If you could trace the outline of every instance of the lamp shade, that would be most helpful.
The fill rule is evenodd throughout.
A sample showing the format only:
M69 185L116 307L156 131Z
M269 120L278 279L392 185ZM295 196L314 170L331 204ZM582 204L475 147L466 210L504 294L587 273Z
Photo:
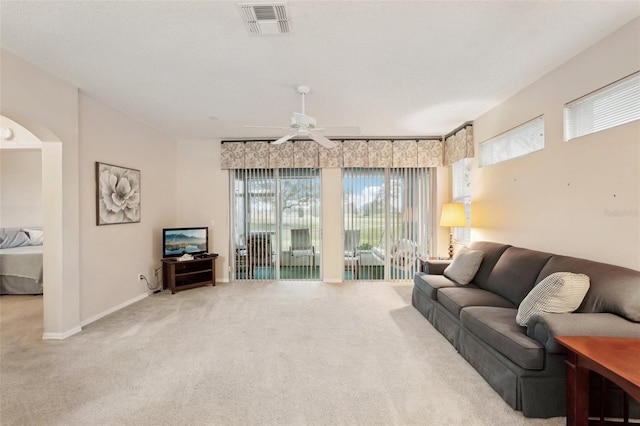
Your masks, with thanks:
M442 207L441 215L440 220L440 226L445 227L467 227L467 221L463 203L445 203Z

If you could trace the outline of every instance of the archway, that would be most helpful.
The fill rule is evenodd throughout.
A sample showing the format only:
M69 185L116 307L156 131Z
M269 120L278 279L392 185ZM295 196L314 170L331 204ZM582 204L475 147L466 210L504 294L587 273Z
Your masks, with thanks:
M13 135L12 140L17 144L40 145L42 154L42 194L43 228L46 234L43 250L43 264L45 289L43 295L43 322L44 328L43 339L63 339L80 331L78 303L74 303L79 290L73 279L65 284L63 259L65 230L63 219L64 186L63 181L63 153L64 145L58 137L47 129L24 118L20 118L20 123L6 116L0 116L2 127L12 128ZM3 145L12 143L3 139ZM67 297L69 293L74 293L75 297Z

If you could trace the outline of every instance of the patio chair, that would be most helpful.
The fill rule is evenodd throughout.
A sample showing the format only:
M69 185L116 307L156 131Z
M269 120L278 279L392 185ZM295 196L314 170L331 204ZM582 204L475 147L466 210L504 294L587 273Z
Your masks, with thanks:
M311 267L315 269L315 248L312 243L310 231L307 227L300 229L291 229L291 243L290 250L291 256L295 259L303 257L309 257L311 260Z
M274 261L271 234L268 232L257 232L255 233L251 233L247 239L247 253L248 261L247 261L249 270L247 276L255 279L255 267L266 268L270 268L274 267Z
M359 279L360 256L359 253L358 248L360 244L360 230L344 230L344 265L345 271L351 271L354 279Z

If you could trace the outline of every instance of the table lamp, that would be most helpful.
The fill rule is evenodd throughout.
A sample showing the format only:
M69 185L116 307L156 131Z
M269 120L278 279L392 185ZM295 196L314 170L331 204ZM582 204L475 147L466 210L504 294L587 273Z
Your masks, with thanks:
M439 226L452 228L455 227L467 227L467 221L463 203L444 203L442 208ZM449 257L453 258L454 253L453 242L453 232L451 228L450 232L449 245Z

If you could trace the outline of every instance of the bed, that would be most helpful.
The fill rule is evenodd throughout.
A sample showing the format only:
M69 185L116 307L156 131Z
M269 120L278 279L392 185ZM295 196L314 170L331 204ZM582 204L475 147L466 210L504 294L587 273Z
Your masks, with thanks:
M43 258L42 231L36 230L29 232L25 230L0 230L0 295L15 294L43 294Z

